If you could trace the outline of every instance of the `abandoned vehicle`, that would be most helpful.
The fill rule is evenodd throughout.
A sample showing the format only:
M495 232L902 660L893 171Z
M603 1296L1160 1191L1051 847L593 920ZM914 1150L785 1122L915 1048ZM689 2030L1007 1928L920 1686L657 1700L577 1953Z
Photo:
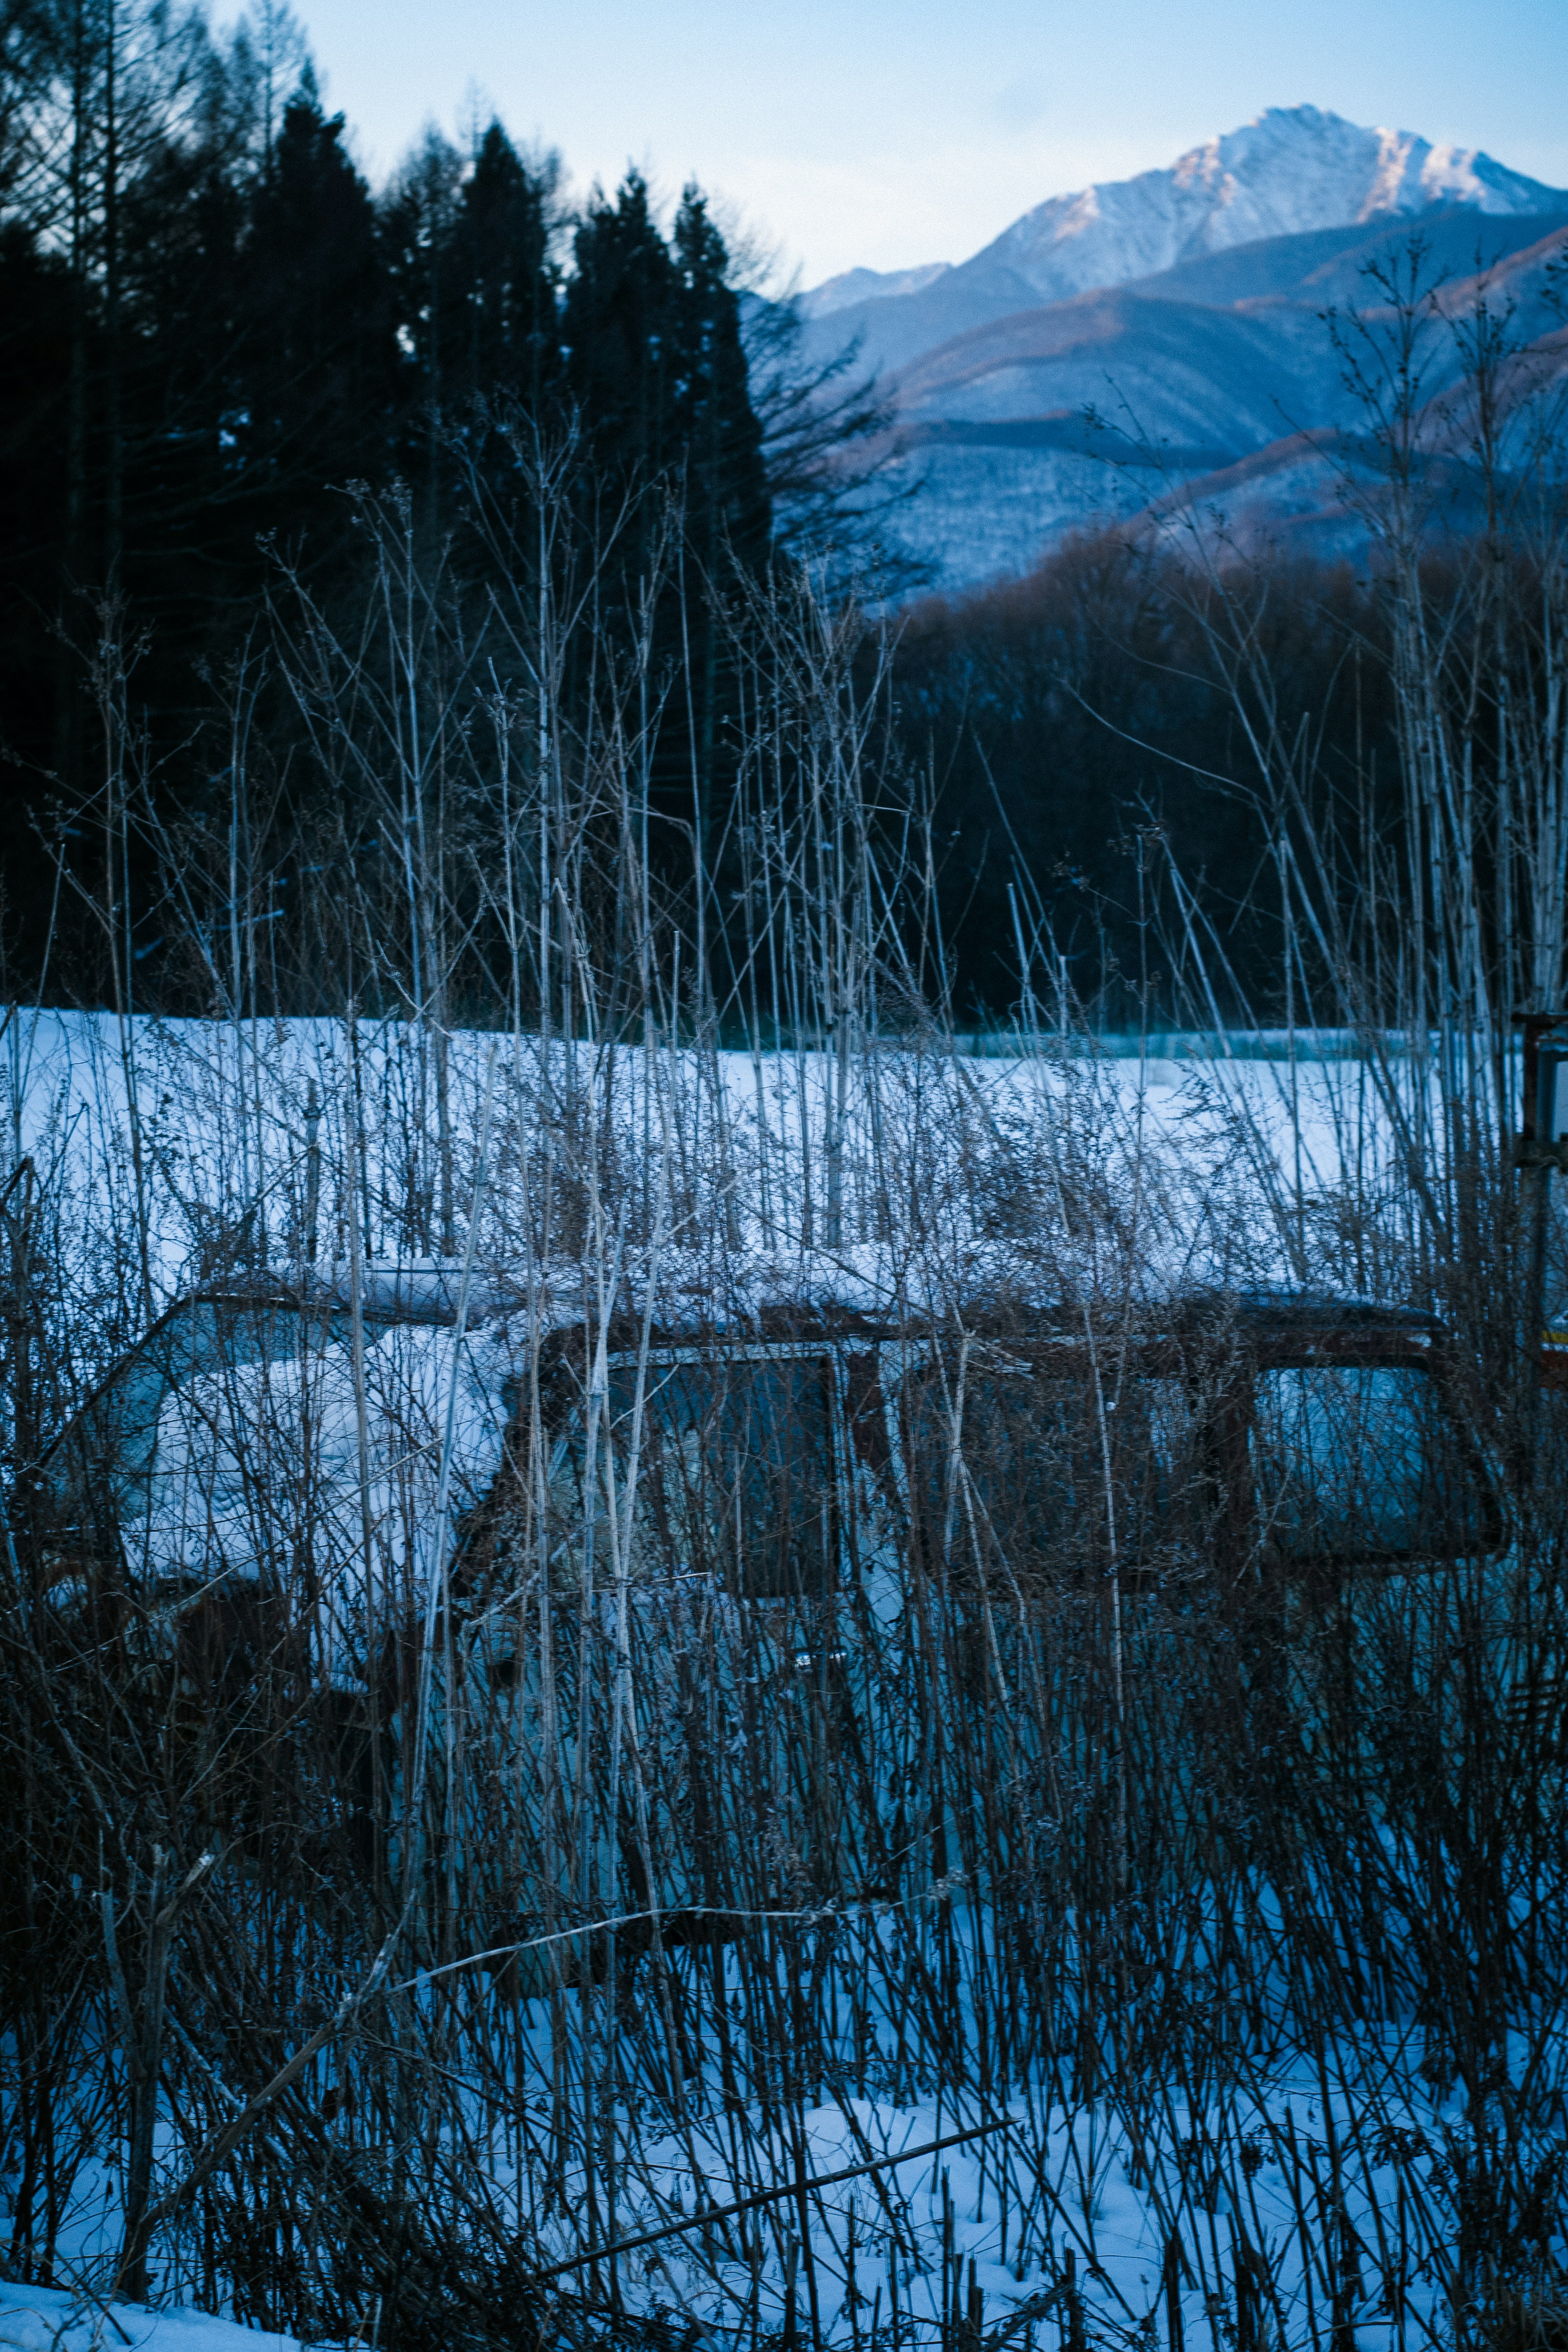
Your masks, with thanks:
M964 1801L1064 1806L1063 1776L1086 1788L1100 1725L1119 1789L1170 1782L1184 1627L1234 1620L1237 1674L1261 1674L1293 1624L1374 1591L1412 1595L1440 1564L1480 1560L1504 1543L1497 1488L1468 1425L1455 1350L1433 1318L1309 1293L1207 1297L1112 1316L997 1301L957 1316L819 1287L716 1310L642 1300L596 1318L478 1283L459 1334L455 1269L366 1269L354 1311L346 1286L276 1280L189 1297L169 1311L86 1402L42 1463L32 1502L38 1573L68 1666L143 1690L171 1729L241 1717L262 1685L312 1691L333 1727L350 1842L374 1815L395 1868L399 1790L417 1751L447 1837L487 1874L492 1941L544 1945L553 1921L652 1916L665 1940L701 1938L749 1906L871 1900L953 1882ZM549 1942L550 1971L578 1964Z

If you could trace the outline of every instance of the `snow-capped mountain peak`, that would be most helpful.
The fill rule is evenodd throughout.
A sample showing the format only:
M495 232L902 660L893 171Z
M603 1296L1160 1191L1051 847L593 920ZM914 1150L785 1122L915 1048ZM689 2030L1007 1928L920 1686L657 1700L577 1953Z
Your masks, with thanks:
M848 272L802 299L808 352L828 364L855 350L861 367L880 372L904 435L900 478L922 488L900 531L950 588L1028 565L1066 530L1113 510L1131 490L1131 459L1108 469L1105 441L1085 434L1086 408L1127 422L1132 448L1156 443L1163 463L1227 485L1237 467L1256 467L1290 425L1337 432L1356 421L1322 310L1379 299L1373 273L1396 262L1418 225L1431 279L1462 287L1477 272L1506 271L1515 331L1533 337L1553 383L1561 372L1558 315L1548 297L1568 238L1568 190L1551 189L1473 150L1438 145L1407 131L1362 126L1308 105L1268 110L1236 131L1201 142L1167 167L1048 198L957 267L904 273ZM1317 496L1310 477L1286 467L1290 498ZM1265 495L1249 473L1242 488L1255 503Z
M1477 151L1437 146L1409 132L1359 126L1314 106L1268 110L1246 126L1195 146L1169 167L1047 200L1015 222L966 268L1004 263L1046 301L1157 273L1188 258L1268 237L1420 213L1433 206L1464 205L1487 214L1526 215L1548 210L1559 195Z
M1359 126L1331 111L1305 104L1268 110L1247 125L1201 142L1167 167L1047 199L955 269L939 262L890 272L855 268L831 278L800 298L803 315L814 320L870 302L920 297L1005 272L1015 300L1052 301L1161 272L1184 260L1268 237L1414 215L1432 208L1461 206L1491 215L1530 215L1556 210L1563 196L1478 151L1433 143L1409 131Z

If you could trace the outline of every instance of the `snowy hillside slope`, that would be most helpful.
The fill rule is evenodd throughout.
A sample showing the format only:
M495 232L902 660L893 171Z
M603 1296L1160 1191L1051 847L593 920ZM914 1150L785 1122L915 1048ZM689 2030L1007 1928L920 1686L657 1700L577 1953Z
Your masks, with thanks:
M917 425L942 419L984 425L1077 417L1088 404L1114 415L1121 406L1145 434L1234 456L1278 435L1282 419L1321 419L1336 400L1340 370L1315 312L1290 304L1258 314L1239 308L1219 309L1120 289L1015 315L952 341L895 378L902 415Z
M1283 425L1326 427L1354 423L1356 408L1322 313L1331 307L1374 315L1382 305L1368 267L1398 263L1396 232L1320 261L1282 249L1318 239L1287 239L1225 257L1229 286L1208 292L1202 282L1212 263L1011 315L952 338L890 379L906 427L962 421L972 425L1050 425L1053 446L1088 404L1156 441L1224 453L1228 463L1277 438ZM1425 273L1448 272L1438 311L1459 316L1479 296L1483 264L1489 299L1512 305L1511 332L1518 341L1551 333L1562 323L1552 289L1568 247L1568 229L1555 222L1517 250L1478 234L1474 221L1447 215L1429 237ZM1428 388L1434 392L1456 380L1463 362L1459 352L1430 337ZM1542 226L1534 216L1519 226L1531 233Z
M958 336L895 375L905 472L922 477L926 492L906 513L905 537L949 588L1029 567L1072 527L1128 517L1182 481L1243 500L1248 534L1265 527L1303 549L1345 555L1354 540L1322 454L1323 437L1352 433L1362 420L1324 312L1357 310L1375 330L1382 310L1369 266L1397 264L1401 231L1384 229L1373 236L1284 238L1186 265L1162 277L1012 315ZM1505 226L1452 213L1424 226L1426 278L1446 275L1425 341L1428 447L1461 457L1466 444L1463 346L1445 328L1484 295L1521 352L1507 375L1512 402L1560 374L1558 285L1568 252L1568 226L1533 215ZM1462 498L1447 522L1460 528ZM1085 429L1092 407L1104 429Z
M1131 517L1132 529L1152 525L1170 536L1212 523L1233 547L1257 552L1265 545L1324 560L1355 560L1366 547L1366 530L1356 509L1357 491L1373 486L1373 471L1353 434L1331 427L1326 431L1288 435L1240 460L1162 490L1142 517ZM1435 398L1423 417L1422 443L1426 456L1426 485L1436 527L1459 534L1482 527L1485 513L1484 495L1468 460L1475 433L1475 392L1467 382ZM1568 387L1568 327L1561 327L1526 346L1500 371L1496 418L1503 463L1515 447L1522 464L1531 428L1525 404L1540 394L1551 399Z

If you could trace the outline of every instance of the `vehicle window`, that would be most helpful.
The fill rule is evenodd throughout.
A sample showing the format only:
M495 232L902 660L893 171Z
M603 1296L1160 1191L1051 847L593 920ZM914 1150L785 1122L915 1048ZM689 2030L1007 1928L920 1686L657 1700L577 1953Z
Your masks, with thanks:
M1065 1368L984 1365L967 1369L961 1393L955 1366L929 1366L906 1383L902 1412L911 1541L917 1557L961 1574L994 1566L1024 1580L1069 1580L1118 1565L1139 1573L1151 1573L1186 1535L1191 1516L1191 1412L1179 1381L1131 1376L1106 1393L1103 1428L1092 1376L1081 1362Z
M973 1570L978 1558L1023 1571L1075 1547L1079 1532L1075 1504L1084 1485L1086 1440L1076 1397L1068 1391L1037 1381L1028 1372L968 1369L960 1391L957 1366L932 1366L907 1384L904 1416L911 1546L926 1566Z
M160 1414L154 1448L121 1508L121 1529L133 1569L158 1575L252 1577L320 1590L343 1623L366 1596L367 1574L384 1592L404 1591L406 1574L427 1565L448 1406L454 1414L448 1509L459 1519L489 1485L500 1457L501 1423L474 1357L453 1358L456 1339L447 1327L416 1324L386 1326L371 1338L363 1357L364 1466L369 1483L361 1482L360 1399L349 1348L323 1343L312 1318L296 1317L293 1350L212 1364L167 1390Z
M301 1312L286 1301L195 1298L171 1310L114 1370L72 1424L48 1469L57 1508L70 1517L93 1489L108 1494L120 1512L144 1501L147 1482L153 1473L161 1421L171 1393L244 1366L292 1360L304 1347L313 1350L340 1342L342 1318Z
M1428 1374L1415 1366L1319 1365L1268 1369L1257 1375L1250 1443L1259 1517L1268 1538L1289 1557L1332 1559L1452 1555L1486 1548L1489 1540L1488 1499Z
M829 1363L820 1358L773 1358L654 1361L647 1367L628 1549L633 1574L710 1578L753 1600L778 1600L819 1595L835 1582L837 1523ZM611 1366L606 1402L617 1496L632 1475L637 1370L628 1363ZM558 1472L556 1506L584 1528L590 1517L584 1487L585 1429L579 1419ZM595 1581L611 1574L605 1453L600 1451L600 1494L593 1515Z

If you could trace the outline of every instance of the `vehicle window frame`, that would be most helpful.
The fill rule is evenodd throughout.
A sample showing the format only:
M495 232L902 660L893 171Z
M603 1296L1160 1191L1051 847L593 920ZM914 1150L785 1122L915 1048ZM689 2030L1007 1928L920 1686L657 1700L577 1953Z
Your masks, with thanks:
M1140 1335L1125 1349L1117 1341L1107 1346L1102 1373L1113 1356L1125 1383L1149 1389L1166 1383L1181 1391L1187 1400L1192 1454L1189 1469L1208 1486L1214 1484L1216 1458L1210 1414L1192 1408L1199 1388L1187 1350L1162 1336ZM939 1336L884 1346L883 1418L890 1457L883 1475L892 1483L900 1523L900 1544L906 1556L912 1556L912 1532L916 1520L910 1496L908 1443L902 1403L904 1384L938 1359L952 1343ZM1091 1346L1078 1332L976 1337L971 1363L981 1369L1007 1370L1034 1378L1070 1366L1088 1405L1093 1395L1094 1362ZM1122 1550L1117 1571L1131 1588L1147 1589L1161 1582L1172 1562L1148 1557L1142 1547L1135 1552ZM1063 1585L1086 1590L1094 1577L1081 1569L1064 1570ZM1121 1401L1107 1396L1108 1412ZM970 1580L961 1570L957 1581Z
M1498 1492L1480 1448L1451 1394L1452 1369L1441 1346L1431 1336L1401 1334L1381 1340L1364 1334L1321 1334L1310 1339L1295 1337L1258 1347L1232 1412L1229 1448L1254 1550L1260 1551L1286 1573L1304 1578L1351 1573L1370 1575L1431 1572L1497 1553L1506 1542L1506 1526ZM1403 1370L1427 1381L1438 1416L1479 1503L1479 1529L1474 1540L1396 1549L1378 1544L1294 1550L1270 1539L1257 1473L1254 1433L1258 1425L1258 1383L1261 1377L1280 1370Z
M855 1575L852 1526L858 1511L845 1507L844 1481L855 1472L854 1448L848 1427L847 1370L841 1343L832 1339L758 1339L659 1343L605 1354L605 1378L620 1370L635 1377L640 1363L650 1377L658 1370L726 1363L797 1361L823 1367L828 1455L831 1528L823 1591L818 1594L734 1592L729 1596L744 1608L773 1612L834 1602L849 1591ZM584 1381L552 1436L551 1478L553 1482L574 1432L584 1430L589 1394ZM641 1591L676 1590L682 1584L718 1585L711 1573L690 1571L638 1580Z

